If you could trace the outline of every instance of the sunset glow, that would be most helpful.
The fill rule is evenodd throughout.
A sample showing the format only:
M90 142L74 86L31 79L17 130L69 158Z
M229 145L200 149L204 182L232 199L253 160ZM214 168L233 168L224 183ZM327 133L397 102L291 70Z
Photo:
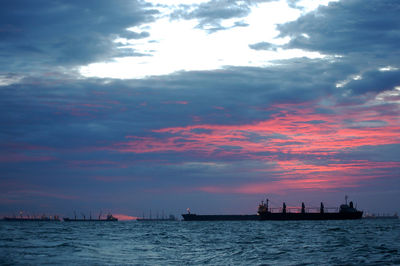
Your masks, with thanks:
M198 212L253 213L259 201L268 197L276 202L287 201L292 207L303 201L318 203L327 199L339 206L346 194L372 210L400 211L394 202L400 202L400 37L399 2L388 0L373 0L366 5L362 0L326 0L322 1L264 0L139 1L135 0L95 1L36 1L14 0L0 3L0 109L0 215L11 215L22 210L70 215L75 211L87 214L107 210L123 220L164 212L179 217L189 206Z

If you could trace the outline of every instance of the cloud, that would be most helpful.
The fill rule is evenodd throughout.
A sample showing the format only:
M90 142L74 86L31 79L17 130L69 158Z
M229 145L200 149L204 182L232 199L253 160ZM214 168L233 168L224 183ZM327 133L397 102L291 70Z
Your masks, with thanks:
M238 19L246 17L251 11L251 5L264 2L269 2L272 0L262 1L254 1L249 0L245 1L217 0L213 0L196 5L180 5L180 8L171 13L171 19L197 19L199 22L197 27L206 30L211 33L221 30L226 30L235 27L245 27L249 25L239 20L234 22L232 26L228 27L220 25L223 20Z
M257 50L276 50L278 46L274 44L266 42L258 42L260 43L250 44L249 43L249 47L252 49Z
M291 37L287 45L277 47L268 40L243 41L244 47L252 53L268 53L270 49L298 48L325 53L325 57L312 59L300 57L295 59L270 61L259 67L233 66L229 64L217 70L181 71L172 74L133 79L86 78L74 74L76 66L131 53L142 55L126 44L124 38L147 43L153 32L146 27L164 7L138 2L28 2L16 1L2 2L0 22L1 50L0 99L0 177L2 184L18 180L17 186L3 186L3 202L15 207L19 199L28 200L39 209L51 198L67 201L63 206L79 203L67 195L77 195L80 203L98 208L108 204L132 206L141 214L142 209L160 205L154 192L178 209L191 198L207 205L221 193L231 194L256 195L267 192L309 196L320 191L360 191L377 187L382 191L398 185L399 167L399 104L400 100L398 55L397 40L397 29L393 14L398 4L385 1L362 5L360 1L350 0L329 5L278 27L283 37ZM197 18L205 29L221 26L246 26L244 17L257 1L209 1L190 7L181 6L183 19ZM234 206L241 203L237 195L231 198ZM125 29L135 25L140 26L131 31ZM391 9L384 15L383 8ZM144 66L128 65L132 68Z
M353 92L353 93L358 94L370 92L379 92L393 90L396 86L400 85L400 70L388 71L371 70L364 73L358 78L354 79L347 83L345 87Z
M358 0L333 2L326 6L321 6L315 11L300 17L298 20L281 25L277 28L280 32L281 37L289 36L291 40L285 47L292 48L297 48L321 52L325 54L341 55L355 57L368 56L374 63L379 65L383 61L395 63L399 61L399 53L397 45L400 41L399 36L400 23L397 18L400 7L398 1L384 0L375 0L366 5L364 1Z
M310 103L291 106L287 105L281 106L277 105L272 108L276 110L269 119L250 124L238 125L216 125L204 124L182 127L165 128L152 131L158 133L168 133L166 138L154 138L148 137L116 144L115 149L124 152L142 153L153 152L194 152L207 157L211 156L226 157L238 155L244 158L257 158L259 153L268 153L272 156L276 153L306 155L306 154L325 155L334 154L340 151L373 143L380 145L394 144L400 141L397 135L398 126L396 120L397 115L384 115L379 112L371 112L369 108L360 107L355 109L332 107L333 114L319 114L315 107L307 107ZM254 142L252 136L260 136ZM376 128L381 130L377 133Z
M65 80L49 78L23 79L21 83L4 86L0 89L0 122L4 126L0 133L2 143L15 143L1 146L2 158L11 159L18 155L29 156L37 160L18 160L13 163L0 162L2 180L19 180L28 184L34 183L45 187L44 192L59 191L63 194L86 195L90 191L90 198L81 199L100 208L99 200L106 193L118 193L122 205L133 193L136 200L146 196L147 191L163 194L167 199L171 195L183 195L189 191L200 193L259 195L269 189L274 193L345 189L358 189L369 180L394 178L398 173L399 166L395 162L399 131L397 103L377 100L382 93L371 90L367 93L343 96L343 89L335 87L336 82L346 78L352 67L318 60L301 59L285 61L267 68L230 68L218 71L183 72L178 74L139 80L84 79L80 80ZM365 72L364 78L380 77ZM51 156L51 160L39 160L41 156ZM347 86L358 86L350 82Z
M156 9L151 9L142 1L74 1L54 1L40 0L36 1L14 0L1 1L0 16L0 34L2 55L0 59L0 65L3 70L21 72L36 71L40 69L50 69L56 66L69 67L99 61L109 60L124 53L113 40L120 36L129 37L134 39L146 37L148 33L144 32L136 34L125 30L129 27L152 21L154 15L158 13Z
M341 62L347 66L352 66L353 70L348 69L348 76L336 85L347 94L359 95L370 92L377 93L384 91L392 90L400 84L398 77L398 64L400 57L399 49L395 45L400 42L400 23L396 16L400 9L400 5L395 1L386 0L382 1L373 1L367 5L362 1L356 0L333 2L326 6L321 6L316 10L305 15L294 21L279 25L277 28L280 32L280 37L291 37L290 41L280 47L292 49L302 49L310 51L315 51L332 56L336 62ZM387 69L390 71L383 71L379 69Z
M145 31L140 32L140 33L132 31L128 31L121 34L120 33L120 37L123 37L129 39L139 39L146 38L150 36L150 33Z

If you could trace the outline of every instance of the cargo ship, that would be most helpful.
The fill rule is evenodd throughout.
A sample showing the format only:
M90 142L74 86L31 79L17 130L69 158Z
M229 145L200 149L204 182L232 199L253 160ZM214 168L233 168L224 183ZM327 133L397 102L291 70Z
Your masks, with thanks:
M259 205L257 214L249 215L199 215L190 213L189 208L187 214L182 214L184 221L239 221L258 220L256 221L275 220L285 221L290 220L338 220L361 219L363 212L356 209L352 201L347 205L347 196L346 198L346 203L341 205L338 211L332 212L326 211L323 203L321 202L319 210L313 212L308 209L307 211L303 202L300 211L293 212L289 211L285 203L283 205L277 212L268 206L269 200L263 201Z
M113 222L118 221L118 218L114 217L112 214L108 214L105 219L102 219L100 214L98 218L99 219L92 219L92 217L91 216L88 220L83 214L83 219L80 219L76 218L76 214L74 218L66 218L68 217L63 218L64 222Z

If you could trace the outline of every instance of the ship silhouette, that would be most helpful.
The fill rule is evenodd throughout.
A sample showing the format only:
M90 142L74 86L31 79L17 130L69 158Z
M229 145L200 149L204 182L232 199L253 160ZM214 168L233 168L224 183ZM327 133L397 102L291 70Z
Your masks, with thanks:
M76 217L76 213L74 211L74 218L70 218L66 217L63 218L64 222L113 222L118 221L118 218L115 217L111 214L109 214L105 217L107 218L101 218L101 212L99 215L97 219L93 219L90 214L89 220L88 218L87 220L86 217L83 213L82 216L84 218L80 218L80 219Z
M321 203L318 211L311 211L316 208L306 209L304 202L301 208L295 208L301 210L299 211L293 212L287 208L285 201L280 209L277 210L269 207L269 200L263 201L259 204L257 214L247 215L199 215L190 213L190 208L187 214L182 214L184 221L232 221L255 220L263 221L264 220L278 220L282 221L293 220L338 220L361 219L363 214L363 212L356 209L352 201L347 205L347 195L346 198L346 203L341 205L337 211L327 211L322 202Z

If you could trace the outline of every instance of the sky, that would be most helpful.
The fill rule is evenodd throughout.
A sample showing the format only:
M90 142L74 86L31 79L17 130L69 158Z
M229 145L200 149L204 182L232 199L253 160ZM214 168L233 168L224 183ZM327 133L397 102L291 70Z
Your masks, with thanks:
M288 206L318 206L322 200L327 207L338 207L347 195L364 211L378 213L400 213L400 127L400 2L393 0L348 0L344 1L282 0L69 0L2 0L0 7L0 215L27 214L55 214L71 216L73 212L91 214L111 212L126 218L152 214L182 214L189 208L195 213L252 214L260 201L269 198L272 206L279 207L285 201Z

